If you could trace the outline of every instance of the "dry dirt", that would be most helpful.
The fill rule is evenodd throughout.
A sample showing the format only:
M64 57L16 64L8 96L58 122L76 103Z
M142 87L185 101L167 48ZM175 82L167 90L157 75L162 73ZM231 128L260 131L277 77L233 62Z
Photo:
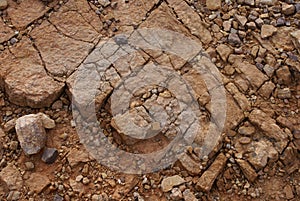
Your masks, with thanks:
M69 200L151 200L183 200L187 201L206 200L300 200L300 110L300 2L296 0L206 0L61 0L0 0L0 186L0 200L52 200L56 201ZM159 28L177 32L200 43L221 74L227 97L227 113L225 126L218 144L210 154L201 158L197 148L189 147L176 163L169 167L154 173L135 175L117 172L98 163L85 149L77 134L73 119L71 99L74 88L74 75L93 50L97 50L98 45L118 34L135 31L140 28ZM117 81L128 73L122 69L124 62L132 69L144 64L155 63L164 65L176 70L193 86L205 125L210 117L210 101L209 94L203 83L185 62L162 51L158 52L147 50L138 53L135 59L127 58L111 68L111 72L106 72L113 81L108 83L109 87L100 93L97 98L99 109L97 116L109 140L124 150L131 152L149 153L158 150L173 139L172 133L160 134L157 139L150 139L146 141L134 141L119 133L109 108L110 104L109 97ZM42 156L46 149L32 155L26 155L21 146L22 140L16 132L16 119L23 116L43 112L56 122L55 128L46 129L47 137L45 147L58 149L58 157L50 164L43 161ZM151 89L140 97L136 96L137 101L142 100L142 104L152 97L177 98L164 89L159 92ZM125 164L129 161L118 161Z

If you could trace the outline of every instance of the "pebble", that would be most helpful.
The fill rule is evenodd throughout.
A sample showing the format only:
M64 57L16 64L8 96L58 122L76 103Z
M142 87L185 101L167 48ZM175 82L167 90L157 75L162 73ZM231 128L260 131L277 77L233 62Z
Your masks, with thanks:
M25 162L26 171L27 170L29 170L30 171L34 169L35 168L34 163L30 162Z
M90 183L90 180L86 177L84 177L82 181L83 184L86 185Z
M264 39L270 37L275 33L277 32L277 28L272 25L263 25L261 29L261 37Z
M45 149L42 156L42 161L48 164L50 164L54 163L58 156L58 152L56 148L45 148Z
M175 176L168 177L163 179L161 183L161 187L163 192L167 192L172 190L173 187L178 186L186 182L185 181L182 177L181 177L178 175L173 175Z
M238 46L242 43L239 37L236 33L230 33L228 37L228 43L232 45L233 46Z
M178 201L182 199L183 197L181 190L178 188L173 188L171 192L170 198L175 201Z
M3 10L7 8L8 4L7 0L0 0L0 10Z

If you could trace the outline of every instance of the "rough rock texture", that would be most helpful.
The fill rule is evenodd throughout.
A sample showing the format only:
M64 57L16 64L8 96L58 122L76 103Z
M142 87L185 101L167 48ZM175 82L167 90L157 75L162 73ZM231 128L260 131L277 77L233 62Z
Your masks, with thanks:
M39 50L45 64L45 66L48 72L49 73L58 79L64 81L80 64L85 58L89 52L94 46L92 43L85 42L76 40L72 38L63 35L59 33L53 25L46 21L36 29L32 31L31 36L34 38L35 44Z
M186 154L182 154L179 158L179 161L184 168L192 175L196 175L200 173L201 172L200 165L200 164L194 161L190 156Z
M291 33L290 34L292 38L292 40L294 44L297 49L299 54L300 54L300 30L296 31Z
M26 155L30 155L38 153L45 145L46 139L46 133L45 128L53 128L55 127L55 123L48 117L44 114L41 113L37 114L26 115L17 119L15 128L17 133L18 139L22 148ZM49 122L51 123L49 126Z
M208 9L212 10L216 10L221 8L221 0L206 0L206 5Z
M208 169L208 170L204 172L198 181L196 185L196 187L198 190L202 190L206 192L210 191L215 180L220 173L223 169L226 164L227 159L225 155L221 153L222 154L219 154L213 163Z
M42 1L28 0L23 0L18 2L20 2L21 3L17 3L14 1L10 1L10 5L7 10L8 14L11 18L12 24L18 28L24 28L30 23L44 15L50 8L45 6Z
M275 139L276 141L275 146L276 144L276 149L281 153L286 146L288 141L288 138L286 133L277 125L275 120L269 117L267 114L260 110L256 109L250 113L249 118L250 122L258 126L263 132L264 130L264 134L271 139Z
M65 6L56 13L52 14L50 18L50 22L55 25L57 29L67 36L73 39L86 42L95 43L99 40L100 32L102 28L102 24L98 18L95 12L91 10L87 2L81 1L70 0Z
M4 43L2 42L9 40L14 34L13 30L6 25L4 23L2 19L0 19L0 43Z
M64 84L56 81L51 77L47 75L47 73L44 68L41 60L40 60L38 52L34 48L28 39L24 39L15 47L11 48L10 52L6 51L4 53L0 54L0 58L5 62L0 62L0 68L2 69L0 73L0 87L5 88L5 92L6 92L10 101L18 105L25 106L29 106L35 108L45 107L50 106L55 99L60 95L64 87Z
M181 184L185 183L185 180L181 177L179 175L175 175L175 176L168 177L163 179L161 185L161 187L163 192L167 192L171 190L172 190L173 187L181 185Z
M26 186L32 191L38 193L42 192L43 189L47 187L50 183L50 181L48 177L42 174L38 173L32 173L29 179L25 181Z
M256 179L258 175L252 167L247 161L241 160L236 160L239 165L241 168L243 172L246 177L250 182L254 182Z
M5 168L1 170L0 175L0 180L4 181L5 185L11 190L16 190L21 189L23 185L23 181L21 175L21 174L17 168L12 164L8 164Z
M262 72L257 69L257 67L247 62L240 63L238 62L233 65L240 70L248 81L249 81L253 88L256 90L266 81L268 80L267 76L262 73Z
M261 36L263 39L273 36L273 34L277 32L277 28L272 25L263 25L261 29Z
M197 36L204 44L208 44L212 41L212 37L210 33L205 26L201 19L188 5L185 1L177 0L168 0L171 6L174 10L177 15L186 25L189 29L193 35Z

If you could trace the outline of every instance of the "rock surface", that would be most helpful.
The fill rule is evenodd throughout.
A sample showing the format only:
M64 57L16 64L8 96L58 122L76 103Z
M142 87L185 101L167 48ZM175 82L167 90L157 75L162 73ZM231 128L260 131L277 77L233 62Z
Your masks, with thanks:
M23 184L23 180L21 174L17 168L12 164L8 164L5 168L1 170L0 175L0 179L5 182L5 184L8 188L10 190L17 190L22 188Z
M215 181L215 180L220 173L223 169L226 164L227 159L225 155L221 153L222 154L219 154L213 163L208 169L208 170L204 172L198 181L196 185L196 187L198 190L202 190L206 192L209 192L212 187L212 186Z
M168 177L163 179L161 183L161 187L163 192L167 192L172 190L173 187L178 186L186 182L185 181L182 177L178 176L180 175L176 175L174 176Z
M46 133L45 128L54 128L55 126L55 122L46 115L42 113L37 113L39 114L34 114L26 115L17 119L15 127L18 138L18 139L23 150L26 155L30 155L38 153L45 145L46 141Z

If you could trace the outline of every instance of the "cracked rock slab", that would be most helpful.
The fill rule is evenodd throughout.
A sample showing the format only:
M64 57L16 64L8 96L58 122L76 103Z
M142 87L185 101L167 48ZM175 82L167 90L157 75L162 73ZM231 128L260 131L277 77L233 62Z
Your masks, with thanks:
M6 25L5 24L2 20L1 18L0 21L0 43L2 43L9 40L14 34L13 30L11 29Z
M13 25L18 28L23 29L35 20L43 16L50 8L45 6L42 1L30 0L24 0L18 1L18 3L15 1L10 0L9 2L9 6L7 9L8 16L9 16Z
M65 5L57 12L51 15L49 21L56 26L58 30L69 37L74 39L92 43L96 43L99 38L100 34L99 33L102 28L102 24L100 20L96 14L88 6L87 1L76 1L72 0Z
M61 93L64 87L64 84L56 81L48 75L43 66L38 53L33 47L28 39L24 39L19 43L10 49L10 52L6 51L0 55L1 62L0 65L1 72L0 73L0 88L4 89L5 87L5 92L12 103L22 106L28 106L34 108L49 107Z
M241 71L247 80L248 80L255 90L257 90L262 84L268 80L267 76L262 73L262 72L258 70L256 66L251 64L248 62L245 61L241 63L240 62L236 62L234 65L235 67Z
M169 1L171 7L173 8L179 19L181 19L185 26L187 26L191 33L192 34L198 37L204 44L208 44L212 41L212 37L210 33L206 27L205 27L204 23L200 17L185 1L177 0L168 0L168 3Z
M31 35L34 40L35 44L40 52L41 55L46 67L47 71L57 79L64 81L80 64L85 58L94 46L94 44L73 39L74 38L67 37L59 33L58 32L53 25L46 21L42 25L32 31Z

